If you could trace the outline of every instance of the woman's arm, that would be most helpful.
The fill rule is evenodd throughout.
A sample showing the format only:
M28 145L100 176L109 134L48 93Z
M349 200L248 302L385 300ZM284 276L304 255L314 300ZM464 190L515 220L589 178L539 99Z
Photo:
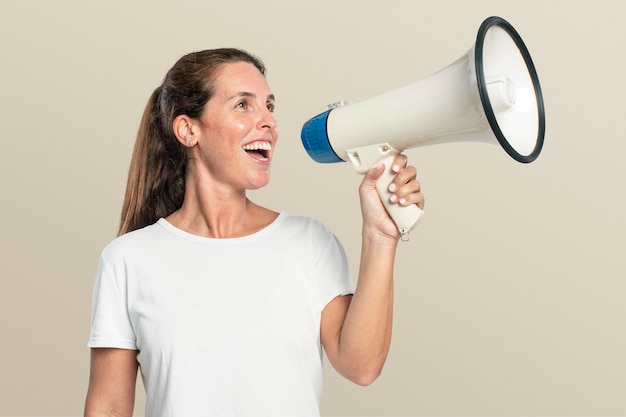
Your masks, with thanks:
M125 349L107 348L91 348L91 354L90 377L84 412L84 417L131 417L133 413L138 365L136 357L137 351Z
M365 177L359 189L363 219L361 258L358 279L354 296L337 297L327 305L322 314L321 337L328 359L339 373L356 383L363 385L371 384L381 372L389 350L391 340L393 308L393 272L396 249L400 234L395 224L387 214L375 188L376 180L382 173L382 167L371 169ZM395 195L395 201L403 205L416 204L423 208L424 199L416 178L416 171L414 167L401 168L406 164L406 158L400 154L394 161L393 169L397 174L393 182L392 191Z

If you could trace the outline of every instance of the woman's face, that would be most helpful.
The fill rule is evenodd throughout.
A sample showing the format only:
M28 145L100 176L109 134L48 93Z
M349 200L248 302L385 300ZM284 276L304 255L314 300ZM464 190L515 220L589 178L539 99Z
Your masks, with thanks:
M208 174L211 183L238 189L255 189L266 185L269 180L273 151L278 137L277 124L272 112L274 108L274 97L265 78L254 65L244 62L224 64L218 69L213 97L206 103L204 111L200 119L201 134L198 141L200 163L203 174Z

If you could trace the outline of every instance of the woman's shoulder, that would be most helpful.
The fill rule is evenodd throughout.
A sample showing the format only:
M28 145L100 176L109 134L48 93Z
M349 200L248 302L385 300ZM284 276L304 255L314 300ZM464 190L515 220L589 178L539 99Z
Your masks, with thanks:
M116 254L133 252L133 248L143 248L158 240L159 232L161 228L157 222L151 225L135 230L126 233L116 237L106 245L102 251L103 255L108 255L112 256Z
M284 220L293 224L297 224L306 227L321 227L325 228L326 226L319 220L315 218L304 215L293 214L286 212L281 212L280 214L284 219Z
M326 238L331 237L334 235L331 229L324 223L318 219L303 215L297 215L281 212L279 219L282 218L281 225L289 229L293 232L305 235L311 235Z

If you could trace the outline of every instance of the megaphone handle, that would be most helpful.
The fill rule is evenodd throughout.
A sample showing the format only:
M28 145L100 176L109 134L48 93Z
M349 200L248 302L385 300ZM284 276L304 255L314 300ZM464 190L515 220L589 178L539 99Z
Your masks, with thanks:
M382 202L390 216L394 221L400 232L403 240L407 240L408 233L416 227L421 219L423 212L417 205L413 204L409 206L402 206L396 203L392 203L390 199L392 193L389 191L388 187L396 175L391 168L395 155L392 155L380 161L385 165L385 171L377 181L376 186L377 190Z

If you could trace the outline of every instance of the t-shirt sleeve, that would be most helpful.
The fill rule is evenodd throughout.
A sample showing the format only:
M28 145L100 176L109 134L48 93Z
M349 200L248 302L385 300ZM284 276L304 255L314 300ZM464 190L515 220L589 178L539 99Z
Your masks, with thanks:
M88 346L93 348L98 347L119 348L137 350L136 340L129 314L127 301L126 280L122 268L116 268L108 263L102 256L98 265L93 290L91 321L91 331Z
M326 228L325 234L319 255L316 261L316 275L318 280L318 284L320 300L322 306L326 306L331 300L338 296L353 294L355 287L354 283L351 279L347 257L344 249L341 243L336 236Z

